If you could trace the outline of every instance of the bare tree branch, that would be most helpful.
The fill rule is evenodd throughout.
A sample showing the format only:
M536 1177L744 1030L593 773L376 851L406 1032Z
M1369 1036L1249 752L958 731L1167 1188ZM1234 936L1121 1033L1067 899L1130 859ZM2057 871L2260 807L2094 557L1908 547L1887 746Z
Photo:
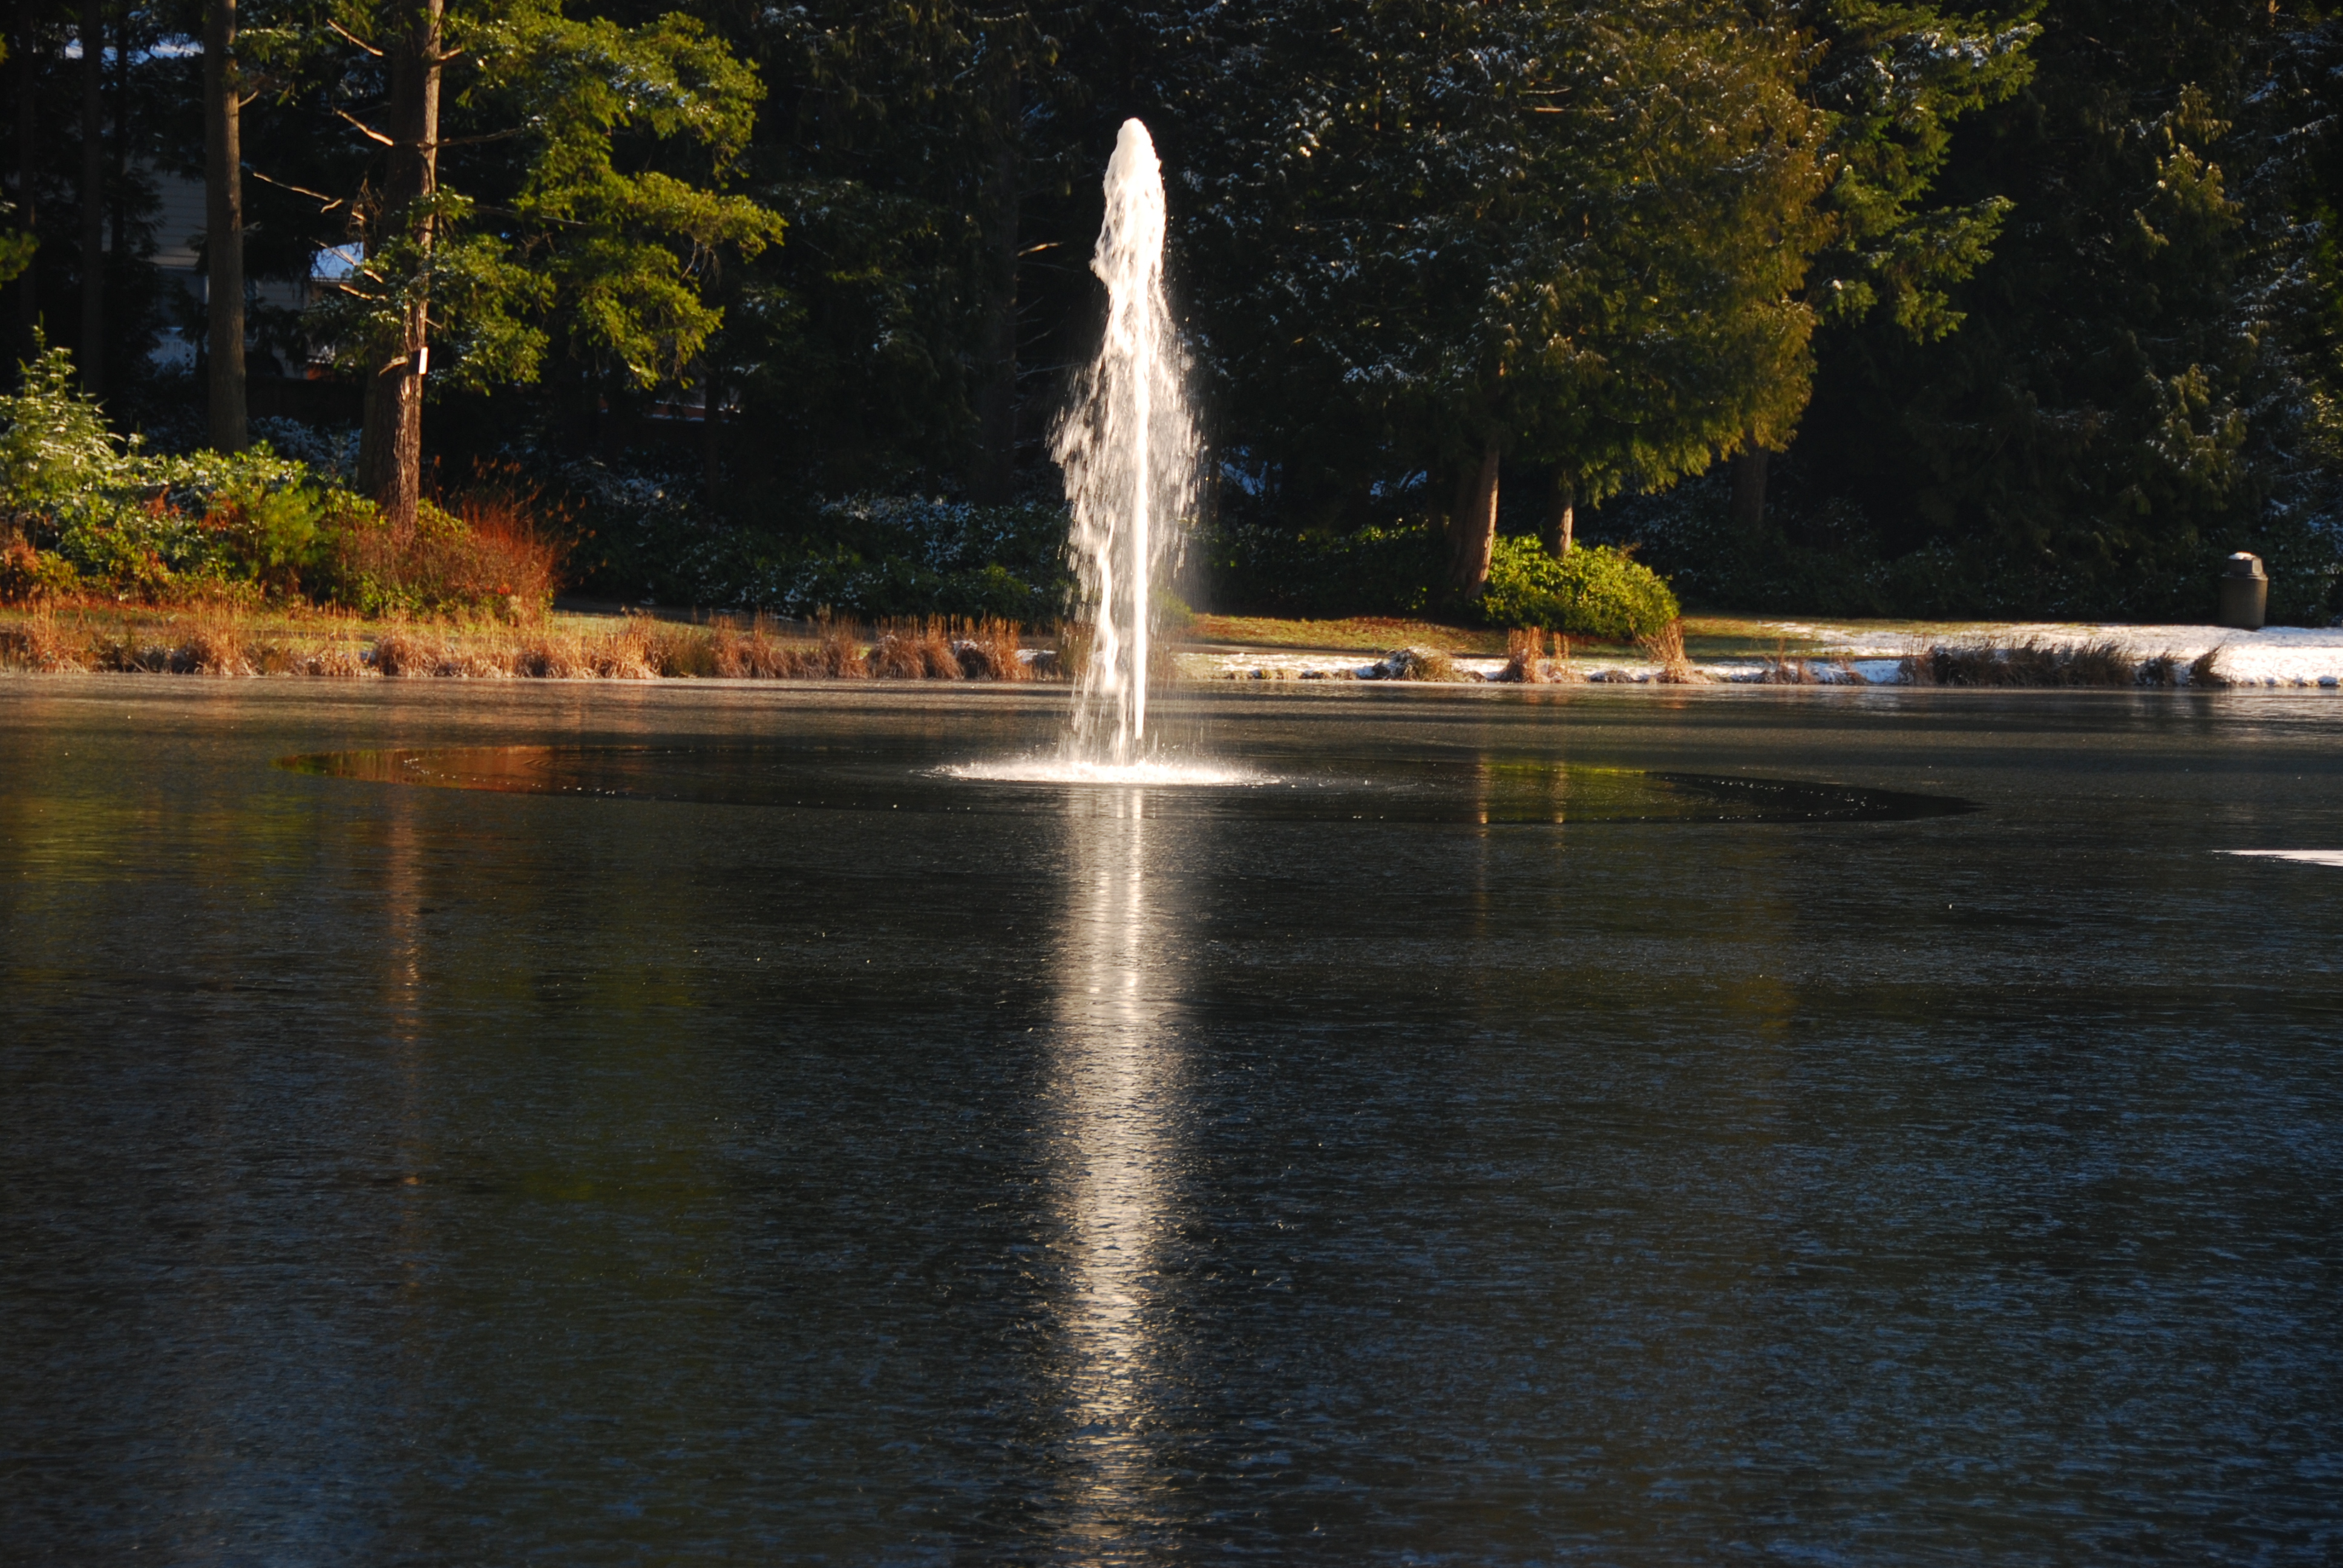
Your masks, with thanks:
M345 198L337 198L283 181L272 177L246 164L242 171L251 177L270 185L319 201L322 205L321 211L330 211L343 205Z
M327 25L331 30L338 34L368 55L377 58L384 58L384 51L369 45L350 33L337 23L328 19Z
M389 137L380 133L348 113L337 107L334 112L347 121L372 141L387 147L396 146L396 143Z

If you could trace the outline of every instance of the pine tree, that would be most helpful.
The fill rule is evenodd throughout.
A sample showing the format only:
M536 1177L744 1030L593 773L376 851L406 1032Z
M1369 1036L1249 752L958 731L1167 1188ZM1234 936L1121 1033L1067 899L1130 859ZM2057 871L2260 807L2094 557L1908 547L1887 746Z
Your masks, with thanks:
M1019 445L1037 433L1037 421L1020 418L1035 308L1026 289L1062 236L1032 232L1033 204L1097 177L1080 155L1079 106L1090 95L1067 57L1075 39L1094 43L1088 2L980 6L943 0L876 9L851 0L818 0L761 17L759 50L776 77L776 101L761 139L764 198L797 216L799 244L772 258L768 275L790 302L785 318L767 324L758 395L807 434L803 462L844 482L950 482L980 500L1003 500L1015 487ZM860 447L863 462L838 459Z
M2238 547L2303 565L2281 577L2273 609L2299 616L2331 590L2334 550L2312 538L2315 504L2278 500L2282 474L2310 475L2320 386L2303 317L2316 315L2316 175L2320 78L2303 57L2282 76L2274 67L2290 39L2307 48L2318 31L2259 0L2197 4L2059 0L2044 11L2033 78L1956 150L1943 182L1955 206L2006 197L2012 205L1992 263L1946 294L1966 320L1958 333L1933 345L1876 318L1833 345L1821 399L1799 448L1801 465L1876 518L1881 552L1900 558L1896 608L1944 612L2205 617L2219 555ZM2308 161L2286 172L2270 166L2283 146Z
M340 48L317 48L328 27L287 24L261 46L281 85L275 162L302 173L274 183L304 193L339 188L311 221L341 217L363 250L317 322L368 387L360 476L397 522L411 521L420 489L420 409L426 375L461 388L536 382L551 350L642 387L683 379L722 319L705 290L719 256L753 254L781 238L779 216L719 187L748 145L759 88L755 75L697 19L673 13L634 25L568 16L557 0L443 7L443 0L385 0L325 18ZM343 128L330 145L314 136L327 115ZM287 146L288 131L305 136L309 150Z
M2015 94L2030 75L2038 0L2026 0L2014 10L1965 15L1943 5L1896 0L1807 0L1798 12L1817 59L1804 85L1805 96L1824 116L1830 178L1819 202L1832 232L1805 284L1806 295L1825 326L1854 324L1881 315L1915 342L1935 342L1956 329L1961 318L1947 292L1985 263L2011 205L2002 195L1934 205L1935 186L1951 152L1954 127L1960 119ZM1751 428L1735 459L1734 521L1745 538L1763 523L1769 456L1789 444L1790 427Z

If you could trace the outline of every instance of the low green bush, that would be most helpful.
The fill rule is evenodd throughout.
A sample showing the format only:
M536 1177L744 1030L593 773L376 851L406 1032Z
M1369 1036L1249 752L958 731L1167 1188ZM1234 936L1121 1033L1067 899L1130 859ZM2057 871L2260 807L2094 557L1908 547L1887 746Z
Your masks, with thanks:
M1680 608L1666 581L1621 550L1605 546L1581 546L1558 559L1547 554L1535 538L1503 537L1496 541L1488 582L1479 604L1482 616L1493 624L1510 628L1540 628L1623 643L1655 635L1680 618Z
M20 365L20 387L15 394L0 395L0 504L8 522L20 530L37 523L55 508L110 482L126 457L136 452L136 441L123 442L110 434L98 404L79 393L69 350L48 347L36 329L34 360Z
M1430 524L1369 525L1345 534L1297 533L1256 524L1235 523L1207 531L1195 540L1211 607L1222 612L1312 617L1367 615L1419 616L1432 609L1444 570L1444 547L1440 528Z
M68 352L44 347L22 369L20 390L0 397L0 538L8 547L0 572L0 596L24 598L92 592L156 603L195 598L241 600L304 598L378 614L538 608L549 602L562 547L538 534L523 498L468 496L455 502L463 517L424 502L416 528L401 535L389 528L373 503L344 487L339 478L259 443L240 453L154 454L109 433L98 405L79 392Z
M588 591L644 602L763 608L804 616L823 608L867 619L933 616L1046 622L1064 614L1073 586L1065 558L1068 521L1063 507L1037 501L984 506L918 496L867 496L833 499L802 515L783 509L755 521L726 520L698 503L696 483L589 461L565 465L549 477L574 505L580 542L573 561Z
M193 592L256 596L296 594L327 551L326 525L336 509L335 492L298 461L276 456L264 443L241 453L153 454L110 433L98 405L79 392L68 351L43 347L22 369L19 391L0 397L0 508L8 528L43 560L59 563L30 574L45 591L61 591L59 584L156 599Z
M504 609L513 598L540 610L550 598L549 583L538 568L512 563L510 553L428 500L418 503L416 528L402 538L371 503L337 494L326 535L314 589L316 597L369 616L430 616L457 612Z

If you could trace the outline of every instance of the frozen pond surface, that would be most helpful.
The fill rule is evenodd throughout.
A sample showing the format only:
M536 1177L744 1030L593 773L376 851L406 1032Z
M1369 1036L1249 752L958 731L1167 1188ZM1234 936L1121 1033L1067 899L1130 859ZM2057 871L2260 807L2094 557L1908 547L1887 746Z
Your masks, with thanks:
M943 769L1045 750L1064 699L1021 690L222 683L93 677L0 682L0 1556L17 1563L1825 1563L2333 1562L2343 1533L2343 866L2224 850L2343 850L2343 746L2331 698L1859 690L1219 691L1162 705L1171 737L1253 782L1148 789L953 779Z

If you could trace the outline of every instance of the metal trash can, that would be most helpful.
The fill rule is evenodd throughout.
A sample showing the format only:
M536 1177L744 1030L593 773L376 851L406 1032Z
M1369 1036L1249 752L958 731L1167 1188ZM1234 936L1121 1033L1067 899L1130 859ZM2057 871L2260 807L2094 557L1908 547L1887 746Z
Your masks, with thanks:
M2262 629L2266 615L2268 581L2260 558L2246 551L2229 555L2226 573L2219 580L2219 625L2224 628L2255 630Z

